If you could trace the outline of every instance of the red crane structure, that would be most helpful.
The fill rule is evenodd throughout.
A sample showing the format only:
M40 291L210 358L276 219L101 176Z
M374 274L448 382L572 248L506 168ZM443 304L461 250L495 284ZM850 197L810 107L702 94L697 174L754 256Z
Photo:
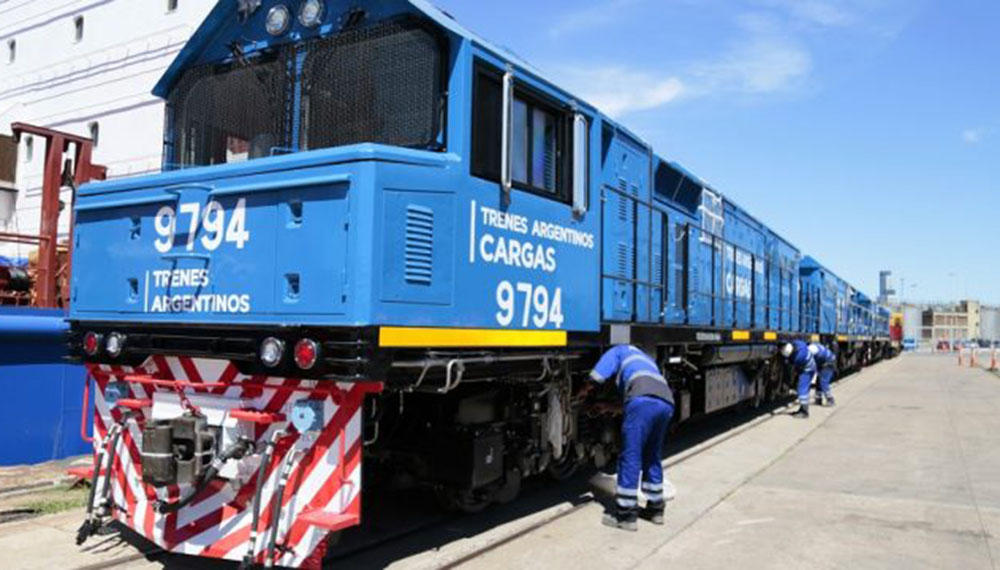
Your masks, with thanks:
M38 261L34 284L33 306L44 308L54 308L68 305L68 287L60 292L57 285L58 277L64 273L68 276L72 249L72 240L70 240L70 256L61 268L58 257L58 233L61 189L65 186L73 187L73 199L69 205L74 205L76 187L92 180L102 180L106 178L106 167L92 163L93 141L85 137L48 128L21 123L13 123L11 129L18 143L23 134L29 134L44 139L46 144L43 179L40 232L36 235L5 232L0 232L0 243L16 243L38 246Z

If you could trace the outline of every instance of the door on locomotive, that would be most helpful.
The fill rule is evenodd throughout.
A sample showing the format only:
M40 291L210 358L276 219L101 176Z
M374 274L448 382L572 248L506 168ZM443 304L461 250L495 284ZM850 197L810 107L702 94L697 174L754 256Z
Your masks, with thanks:
M460 150L469 160L469 181L460 201L456 242L467 241L468 252L456 247L456 260L461 278L457 285L456 312L444 325L525 330L563 330L596 332L600 326L598 264L600 241L600 217L589 211L594 199L595 139L601 119L591 108L577 102L515 62L503 60L484 50L475 50L467 67L470 71L471 114L467 130L469 145Z

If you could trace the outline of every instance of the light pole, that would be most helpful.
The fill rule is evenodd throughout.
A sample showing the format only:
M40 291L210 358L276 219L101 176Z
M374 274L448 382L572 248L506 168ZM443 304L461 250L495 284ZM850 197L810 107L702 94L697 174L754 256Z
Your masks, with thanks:
M905 298L907 290L906 282L905 281L905 277L900 277L900 306L905 305ZM909 285L910 289L915 289L918 285L914 283Z
M957 272L950 272L946 275L951 279L951 294L957 296L956 285L958 274Z

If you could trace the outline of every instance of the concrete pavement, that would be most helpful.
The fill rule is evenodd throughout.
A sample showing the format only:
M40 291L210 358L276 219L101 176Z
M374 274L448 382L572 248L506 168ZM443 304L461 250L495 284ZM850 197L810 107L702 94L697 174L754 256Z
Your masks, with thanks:
M532 568L679 568L690 569L869 568L952 568L997 570L1000 548L1000 378L980 370L957 367L953 359L929 355L909 355L867 370L836 389L840 407L815 414L808 422L781 417L730 440L674 470L672 476L682 493L670 508L668 524L660 530L647 525L631 535L597 527L598 512L581 513L468 564L467 568L499 568L506 564Z
M998 569L1000 547L1000 377L979 369L959 368L949 356L910 354L868 369L835 386L839 407L815 409L807 422L782 415L679 452L667 461L688 460L668 470L680 494L669 506L664 528L641 523L639 533L627 533L600 526L601 506L594 502L573 510L573 504L587 499L587 484L555 486L479 515L449 522L431 533L420 533L343 562L351 568L437 569L458 563L461 568L615 569L622 568L748 569L807 568L927 568ZM76 568L107 558L136 552L133 546L110 539L83 552L71 545L78 512L0 525L0 548L11 568ZM131 560L127 568L187 568L197 564L183 556L157 561ZM469 560L464 559L487 545L514 536L497 548ZM569 514L536 529L525 531L559 513Z

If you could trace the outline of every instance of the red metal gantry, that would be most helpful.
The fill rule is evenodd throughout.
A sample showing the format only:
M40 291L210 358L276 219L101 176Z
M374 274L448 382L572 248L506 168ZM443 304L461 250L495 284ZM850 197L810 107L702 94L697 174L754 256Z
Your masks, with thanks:
M38 263L34 286L35 292L33 306L45 308L53 308L68 305L68 287L60 292L57 286L57 280L61 272L65 271L68 284L70 263L72 252L72 238L69 244L69 254L65 268L60 268L58 258L58 227L60 208L60 192L65 182L73 187L73 200L69 205L72 210L76 187L92 180L105 180L107 168L92 163L93 141L88 138L52 129L17 122L10 127L18 143L22 134L30 134L46 140L46 151L43 178L40 234L34 235L0 232L0 242L38 245ZM72 177L68 168L70 163L68 158L64 161L70 145L74 145ZM69 225L72 229L72 217Z

